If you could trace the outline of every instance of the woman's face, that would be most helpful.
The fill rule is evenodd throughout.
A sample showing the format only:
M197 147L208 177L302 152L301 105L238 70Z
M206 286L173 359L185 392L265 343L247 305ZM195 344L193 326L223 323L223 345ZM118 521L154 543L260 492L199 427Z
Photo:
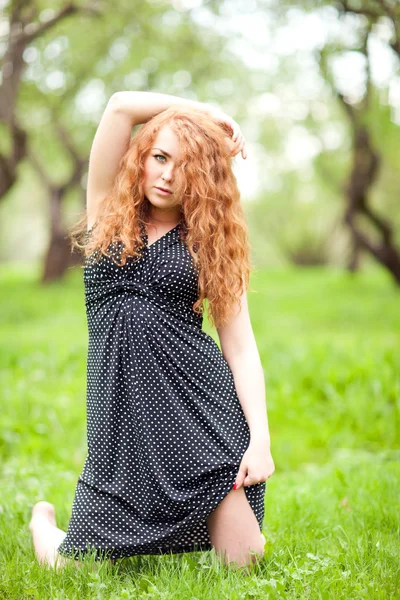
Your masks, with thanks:
M151 212L155 216L167 213L171 217L171 221L177 218L180 213L181 200L173 194L176 187L176 165L179 159L180 153L180 147L178 138L169 126L164 126L159 132L147 157L144 164L144 192L145 196L152 206ZM163 188L171 193L163 193L159 188Z

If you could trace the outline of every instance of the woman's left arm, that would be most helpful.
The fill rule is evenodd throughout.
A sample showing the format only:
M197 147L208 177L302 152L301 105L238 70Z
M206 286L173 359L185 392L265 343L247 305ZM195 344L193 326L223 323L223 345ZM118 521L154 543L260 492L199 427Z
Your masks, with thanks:
M241 298L241 308L238 314L231 319L227 325L217 328L223 354L232 372L237 393L250 430L250 444L243 457L236 480L236 489L242 485L251 485L265 480L271 476L275 469L270 449L271 444L265 395L265 381L261 362L249 315L246 291Z

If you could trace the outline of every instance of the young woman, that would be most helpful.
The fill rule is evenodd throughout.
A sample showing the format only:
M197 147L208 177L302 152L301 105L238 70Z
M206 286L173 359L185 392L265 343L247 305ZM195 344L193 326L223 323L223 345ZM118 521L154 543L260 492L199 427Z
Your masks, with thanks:
M238 153L247 156L244 138L237 123L215 107L173 96L147 92L118 92L111 97L97 130L90 153L86 213L71 232L72 243L85 251L84 278L89 336L87 371L87 420L88 454L77 485L67 533L57 528L53 505L41 501L34 506L30 524L36 555L41 563L60 566L73 559L79 563L92 550L96 560L144 554L176 553L214 549L225 562L245 565L263 554L265 539L262 532L266 480L275 472L270 447L263 372L249 316L246 293L251 269L247 229L231 162ZM222 350L202 329L203 301L207 298L210 322L217 328ZM142 124L131 140L132 126Z

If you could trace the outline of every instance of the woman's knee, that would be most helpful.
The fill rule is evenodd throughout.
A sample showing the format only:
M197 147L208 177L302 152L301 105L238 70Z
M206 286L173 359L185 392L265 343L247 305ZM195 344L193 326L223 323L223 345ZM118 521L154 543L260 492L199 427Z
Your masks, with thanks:
M234 562L239 565L250 564L264 555L265 538L259 529L259 525L246 497L243 487L236 490L232 490L209 516L207 521L211 542L216 552L220 555L224 562Z

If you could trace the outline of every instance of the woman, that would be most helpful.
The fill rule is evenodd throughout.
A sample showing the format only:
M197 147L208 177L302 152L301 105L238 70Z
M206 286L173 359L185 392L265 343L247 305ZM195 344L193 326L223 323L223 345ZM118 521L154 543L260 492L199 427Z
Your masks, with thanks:
M90 154L87 194L87 211L71 233L73 244L85 250L84 278L89 336L87 375L87 419L88 453L77 486L67 533L57 528L54 507L45 501L35 504L30 525L39 562L59 566L93 552L95 559L114 559L139 554L179 553L214 548L225 561L243 565L263 554L265 539L262 534L265 483L274 471L266 409L263 372L249 316L246 293L251 269L247 231L231 161L237 153L247 156L243 135L235 121L212 106L168 95L146 92L119 92L112 96L101 119ZM207 298L210 322L217 328L222 350L202 328L203 302ZM143 125L131 139L132 126Z

